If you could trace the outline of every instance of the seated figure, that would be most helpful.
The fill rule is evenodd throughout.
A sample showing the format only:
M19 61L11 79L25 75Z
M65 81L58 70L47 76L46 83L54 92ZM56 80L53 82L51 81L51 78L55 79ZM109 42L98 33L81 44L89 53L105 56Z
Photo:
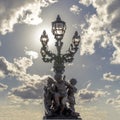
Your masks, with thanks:
M67 99L67 88L69 85L69 83L64 80L66 78L62 79L61 76L57 75L56 74L55 79L57 82L55 84L56 91L54 96L56 105L58 109L60 106L60 114L62 115L63 112L66 105Z
M68 96L69 108L74 112L75 112L75 108L74 107L75 103L75 99L74 95L77 91L77 88L75 86L77 82L77 80L73 78L71 79L70 79L69 83L70 81L70 87L68 89Z
M53 99L55 91L54 90L53 86L55 81L51 78L49 77L48 76L47 84L48 85L44 86L44 101L45 109L45 113L49 116L53 115L52 114L51 110L52 104L54 97Z
M77 116L75 117L80 116L79 113L75 112L75 108L74 107L76 103L75 100L75 96L73 95L77 92L77 88L75 86L77 82L77 80L73 78L72 79L71 78L69 82L70 84L67 90L68 92L68 99L69 107L72 112L71 113L72 116Z
M74 79L72 78L69 82L65 81L65 75L63 79L62 76L58 74L54 76L55 79L49 77L47 81L47 85L44 88L44 98L45 110L45 114L48 116L54 116L58 115L67 116L71 116L76 117L80 115L75 112L75 110L74 106L75 104L75 99L74 94L76 93L77 89L75 86L76 82L77 83L76 79ZM68 102L68 106L67 104Z

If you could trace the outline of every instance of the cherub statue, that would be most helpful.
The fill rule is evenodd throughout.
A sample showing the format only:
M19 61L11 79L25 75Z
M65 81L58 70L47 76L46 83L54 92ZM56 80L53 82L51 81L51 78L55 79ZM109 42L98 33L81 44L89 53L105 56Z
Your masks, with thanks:
M52 104L52 102L54 98L53 99L54 95L54 90L53 86L55 82L54 79L53 79L49 77L48 77L47 81L47 85L45 86L44 87L44 101L45 109L45 113L49 116L53 115L52 114L51 110Z
M65 82L65 77L62 79L61 75L57 74L55 77L55 80L58 82L55 83L56 91L54 96L57 107L58 109L60 106L61 110L60 108L60 114L62 115L63 112L66 105L67 99L67 88L69 85L69 84L66 80Z
M73 78L71 80L70 78L69 84L70 82L70 87L68 87L68 96L69 108L73 111L71 112L75 113L75 108L74 107L75 103L75 99L74 95L77 91L77 88L75 86L77 82L77 80Z

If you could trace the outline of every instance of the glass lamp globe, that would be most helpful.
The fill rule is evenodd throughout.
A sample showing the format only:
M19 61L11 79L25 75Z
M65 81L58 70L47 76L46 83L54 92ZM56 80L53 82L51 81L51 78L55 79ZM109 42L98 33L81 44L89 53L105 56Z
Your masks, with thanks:
M42 35L41 36L40 40L43 46L46 46L49 40L48 37L48 35L47 35L45 30L44 30Z
M72 41L75 46L78 46L80 42L80 36L79 36L77 31L75 31L75 33L73 37Z
M55 37L55 39L60 40L62 40L65 33L66 27L66 26L65 22L61 20L60 16L58 15L56 19L56 21L52 22L52 32Z

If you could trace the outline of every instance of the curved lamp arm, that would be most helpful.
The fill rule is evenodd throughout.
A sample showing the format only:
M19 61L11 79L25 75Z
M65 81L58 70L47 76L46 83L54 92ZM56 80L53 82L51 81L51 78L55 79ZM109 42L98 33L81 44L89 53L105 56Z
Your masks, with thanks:
M42 44L42 47L40 52L43 58L42 58L44 62L52 62L53 58L54 60L55 55L56 54L54 54L50 51L48 50L48 46L47 46L49 39L47 34L45 30L44 29L42 36L41 34L40 40Z
M67 63L68 62L69 63L73 61L74 60L74 56L78 49L78 48L80 41L80 36L79 36L77 31L76 30L72 40L72 43L71 43L69 48L66 54L63 55L64 62Z
M43 46L41 49L40 53L41 53L43 61L46 62L52 62L54 59L56 55L50 51L49 51L47 46Z

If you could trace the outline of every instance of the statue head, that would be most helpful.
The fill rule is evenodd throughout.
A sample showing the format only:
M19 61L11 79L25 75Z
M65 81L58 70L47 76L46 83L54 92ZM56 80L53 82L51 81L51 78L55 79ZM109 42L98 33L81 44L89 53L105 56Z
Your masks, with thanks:
M69 82L73 85L76 85L77 81L75 78L72 78L72 80L71 78Z
M48 77L47 82L48 85L52 85L54 81L51 77Z
M59 82L60 81L62 81L62 75L61 74L57 74L54 76L55 80Z

